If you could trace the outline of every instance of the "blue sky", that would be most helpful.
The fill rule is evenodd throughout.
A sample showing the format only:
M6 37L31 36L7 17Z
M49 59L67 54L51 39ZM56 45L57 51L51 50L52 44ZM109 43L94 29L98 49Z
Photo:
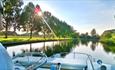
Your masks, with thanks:
M115 28L115 17L114 19L115 11L115 0L25 0L24 2L26 3L31 1L35 4L39 4L41 7L43 11L49 11L55 16L60 19L60 20L65 21L70 25L76 30L81 33L85 33L87 32L91 33L89 32L94 28L96 29L97 33L101 34L104 30L113 29Z

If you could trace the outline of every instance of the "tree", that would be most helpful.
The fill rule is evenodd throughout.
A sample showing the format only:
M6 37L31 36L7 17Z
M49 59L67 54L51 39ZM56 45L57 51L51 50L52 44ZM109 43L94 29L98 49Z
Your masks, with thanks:
M97 34L95 29L92 29L91 34L91 40L95 42L96 40L96 42L99 41L100 36Z
M33 18L34 14L34 4L31 2L29 2L24 8L22 12L20 22L20 26L22 26L23 30L28 32L31 31L30 38L32 37L32 32L33 24L34 16Z
M1 0L0 3L0 31L3 30L2 18L3 10L3 5Z
M15 33L17 28L19 31L20 29L19 25L20 23L20 15L22 8L21 7L23 4L24 3L20 0L19 4L14 7L13 22L14 22L13 26L14 30Z
M24 8L21 15L20 26L22 26L23 30L29 32L30 33L30 37L31 39L33 34L38 34L38 32L42 31L43 23L43 22L42 18L34 13L35 6L34 5L32 2L29 2Z
M44 33L44 34L49 36L53 36L53 33L50 32L52 32L46 24L45 24L43 19L39 16L34 13L35 6L33 6L35 5L31 2L27 4L24 8L21 13L20 17L19 21L20 19L20 23L18 24L19 28L21 28L25 31L27 31L27 33L30 33L30 39L32 36L32 34L36 34L36 35L40 32ZM74 38L78 37L78 33L75 33L77 32L73 29L74 28L69 25L64 21L62 21L57 18L50 13L51 12L46 11L42 13L44 14L42 15L47 22L47 23L58 37L74 37Z
M0 12L0 30L1 32L4 28L2 22L2 18L3 20L2 15Z
M45 18L50 26L54 32L58 37L70 37L74 38L78 37L78 33L75 33L77 32L73 29L74 28L69 25L64 21L62 21L57 18L50 13L51 12L46 11L44 12Z
M14 16L17 17L19 16L15 16L21 12L18 10L22 10L20 9L22 4L23 4L22 0L5 0L3 1L4 5L3 15L6 22L4 23L5 25L4 24L5 30L5 38L7 38L7 33L9 28L10 29L13 24L12 25ZM16 23L15 22L15 24L16 24Z
M91 31L91 36L96 36L96 31L97 30L93 29Z

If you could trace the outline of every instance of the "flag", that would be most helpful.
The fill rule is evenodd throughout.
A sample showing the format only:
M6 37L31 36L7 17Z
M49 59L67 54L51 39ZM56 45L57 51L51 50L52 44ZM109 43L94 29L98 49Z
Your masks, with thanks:
M36 5L35 10L34 8L34 13L37 14L42 11L41 10L41 9L39 5Z

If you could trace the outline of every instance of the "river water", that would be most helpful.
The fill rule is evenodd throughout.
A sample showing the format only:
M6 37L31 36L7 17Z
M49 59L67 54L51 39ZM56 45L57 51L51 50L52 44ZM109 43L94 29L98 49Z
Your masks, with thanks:
M15 52L15 55L26 51L42 51L46 53L48 57L49 56L50 56L56 53L65 52L72 53L70 52L75 52L86 53L92 56L94 57L92 58L97 58L102 60L104 63L115 64L115 58L114 47L111 48L112 47L111 46L106 46L100 43L92 42L83 43L79 42L80 43L73 41L68 41L70 42L66 41L55 41L51 42L44 42L36 43L28 44L13 46L9 46L7 49L8 52L11 57L12 57ZM111 47L110 48L109 48L107 47Z

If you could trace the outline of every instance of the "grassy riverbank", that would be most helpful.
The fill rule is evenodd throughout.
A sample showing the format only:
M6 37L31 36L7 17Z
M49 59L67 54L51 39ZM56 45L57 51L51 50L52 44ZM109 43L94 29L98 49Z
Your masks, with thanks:
M39 42L50 41L54 41L63 40L72 39L70 38L44 38L36 37L32 37L31 39L27 36L10 36L7 38L5 38L1 36L0 38L0 42L4 45L9 45L7 46L11 45L15 45L29 43Z

